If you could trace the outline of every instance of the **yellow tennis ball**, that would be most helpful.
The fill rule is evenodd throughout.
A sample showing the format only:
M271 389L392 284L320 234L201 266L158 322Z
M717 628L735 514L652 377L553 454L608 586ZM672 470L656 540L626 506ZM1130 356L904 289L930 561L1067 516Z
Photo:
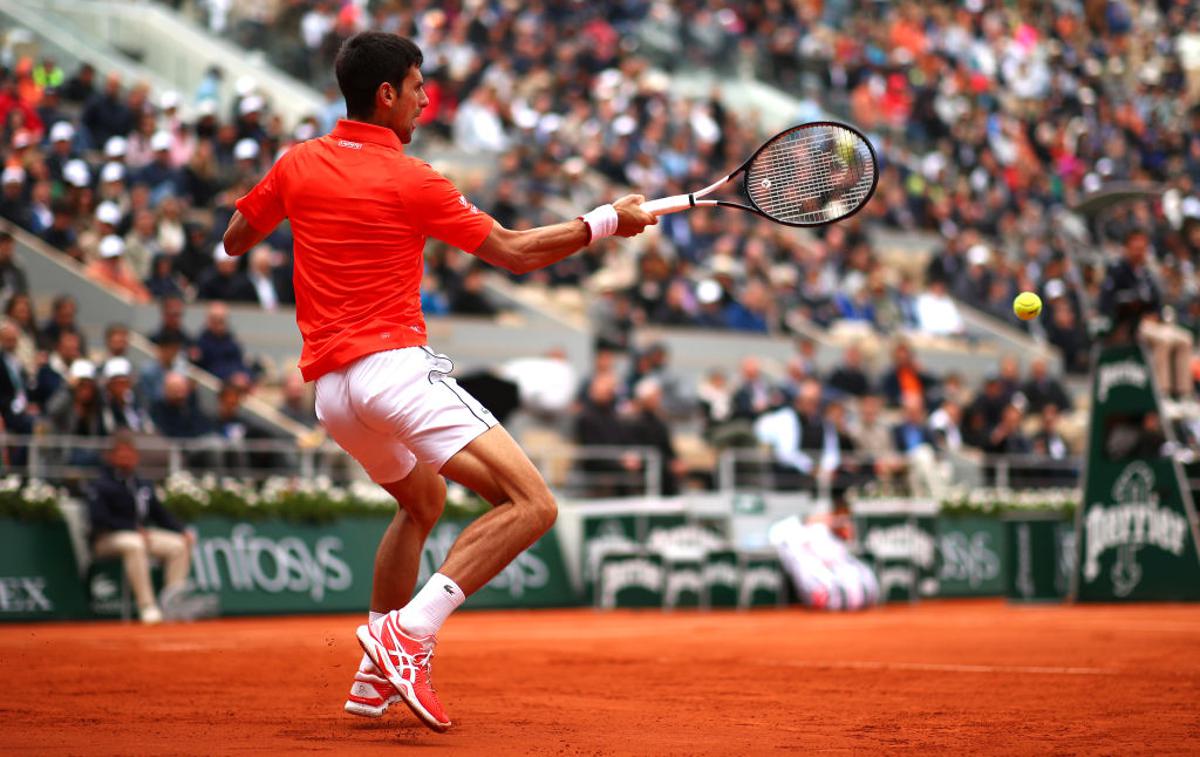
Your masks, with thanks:
M1037 317L1040 313L1042 309L1042 302L1039 296L1035 293L1026 291L1018 295L1015 299L1013 305L1013 309L1016 316L1022 320L1030 320Z

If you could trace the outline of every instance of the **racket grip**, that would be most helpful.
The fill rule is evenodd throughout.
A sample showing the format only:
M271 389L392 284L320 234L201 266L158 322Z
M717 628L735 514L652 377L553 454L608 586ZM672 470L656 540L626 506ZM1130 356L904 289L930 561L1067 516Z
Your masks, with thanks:
M695 206L692 195L686 194L681 194L653 200L641 204L641 209L657 217L685 210Z

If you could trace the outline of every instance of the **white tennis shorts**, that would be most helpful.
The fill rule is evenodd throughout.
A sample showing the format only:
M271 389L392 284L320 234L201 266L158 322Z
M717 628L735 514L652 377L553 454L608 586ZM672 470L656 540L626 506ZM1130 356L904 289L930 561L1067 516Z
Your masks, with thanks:
M391 483L407 477L418 460L439 470L453 455L497 423L495 417L448 375L453 369L452 360L425 347L412 347L369 354L340 369L321 376L316 382L316 414L330 436L363 466L370 478L377 483Z

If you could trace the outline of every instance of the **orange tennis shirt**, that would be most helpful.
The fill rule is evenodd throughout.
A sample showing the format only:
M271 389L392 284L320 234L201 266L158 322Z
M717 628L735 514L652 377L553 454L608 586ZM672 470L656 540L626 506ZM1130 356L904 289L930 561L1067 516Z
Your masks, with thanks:
M294 241L294 278L297 324L304 340L299 369L308 382L370 353L426 344L426 328L420 305L420 286L424 269L424 244L430 236L473 254L493 229L493 219L473 206L454 185L422 161L406 155L398 137L388 128L342 119L330 134L290 148L252 190L236 201L236 207L255 230L268 233L285 218L290 219Z

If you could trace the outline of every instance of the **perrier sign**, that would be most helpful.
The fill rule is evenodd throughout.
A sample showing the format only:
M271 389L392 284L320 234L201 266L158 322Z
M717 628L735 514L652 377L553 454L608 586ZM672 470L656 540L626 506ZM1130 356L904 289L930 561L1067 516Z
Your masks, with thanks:
M1173 436L1169 421L1162 418L1151 370L1139 346L1106 347L1100 354L1093 373L1091 397L1092 405L1083 505L1077 515L1078 569L1077 598L1084 601L1200 599L1200 558L1197 553L1197 515L1178 462L1161 453Z

